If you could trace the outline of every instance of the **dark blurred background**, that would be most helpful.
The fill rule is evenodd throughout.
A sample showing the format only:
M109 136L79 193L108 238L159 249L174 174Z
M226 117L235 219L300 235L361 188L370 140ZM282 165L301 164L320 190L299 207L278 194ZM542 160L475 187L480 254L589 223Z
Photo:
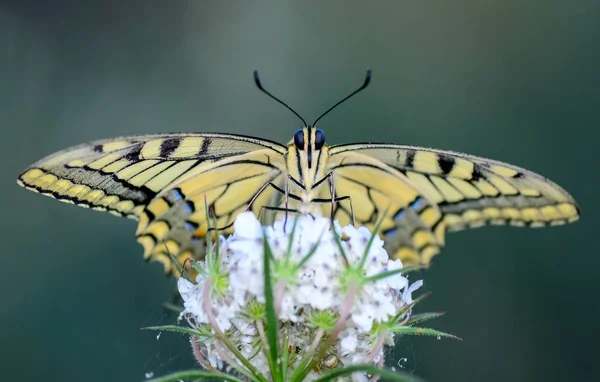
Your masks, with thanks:
M427 2L292 1L90 1L0 1L0 142L1 236L2 240L1 271L0 379L27 381L142 381L147 373L158 375L193 366L187 339L171 333L140 332L140 326L174 323L176 315L166 313L161 304L173 295L175 281L163 277L160 264L145 264L134 236L135 222L57 202L17 187L14 179L27 165L51 152L94 139L143 133L208 131L249 134L287 143L300 123L292 114L256 90L251 71L258 68L265 86L311 120L362 82L365 68L373 68L373 82L369 89L321 120L329 143L372 141L404 143L461 151L514 163L545 175L568 189L580 203L584 218L574 225L547 229L487 228L449 235L446 249L422 276L433 295L419 310L449 310L448 314L429 325L463 337L463 342L422 337L399 339L396 357L402 368L432 381L597 381L599 306L597 228L599 105L600 97L599 2L592 0L431 1Z

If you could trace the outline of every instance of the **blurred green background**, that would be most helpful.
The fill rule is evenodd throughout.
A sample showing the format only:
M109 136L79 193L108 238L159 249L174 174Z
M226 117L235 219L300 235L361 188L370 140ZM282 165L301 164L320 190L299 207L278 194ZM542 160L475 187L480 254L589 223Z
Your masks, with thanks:
M163 277L160 264L145 264L134 236L135 222L67 205L17 187L15 177L29 164L51 152L94 139L142 133L210 131L246 134L287 142L300 124L296 117L256 90L250 74L258 68L265 86L311 120L361 83L367 66L374 70L370 88L322 120L329 144L368 141L405 143L462 151L514 163L550 177L571 192L582 206L583 219L572 226L545 229L487 228L449 235L446 249L422 276L433 295L420 310L446 310L450 313L430 325L463 337L463 342L421 337L400 339L396 349L400 367L432 381L597 381L599 304L597 231L600 100L599 2L590 0L481 1L375 2L345 1L262 2L198 1L93 1L0 1L0 147L1 231L2 239L1 272L0 379L24 381L142 381L147 373L158 375L193 366L187 340L174 334L141 332L140 326L173 323L176 317L160 306L173 295L175 281Z

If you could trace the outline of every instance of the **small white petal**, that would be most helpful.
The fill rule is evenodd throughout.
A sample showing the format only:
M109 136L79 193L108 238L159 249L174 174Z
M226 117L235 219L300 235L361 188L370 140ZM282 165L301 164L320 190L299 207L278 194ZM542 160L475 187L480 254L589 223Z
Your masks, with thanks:
M354 353L356 351L358 344L358 339L355 332L350 332L344 336L343 337L340 342L340 345L341 355L344 356L350 353Z
M183 295L183 294L187 294L191 292L195 287L195 285L186 279L182 277L180 277L177 282L177 285L179 293Z
M394 275L387 277L384 279L387 283L389 287L398 290L402 289L406 287L408 283L408 281L405 277L400 274L402 273L398 273ZM388 262L387 267L387 271L393 271L398 270L403 268L402 262L398 259L396 260L392 260Z
M356 325L359 332L366 333L370 331L372 327L373 323L373 316L371 313L373 307L362 307L356 312L352 314L352 320Z
M410 286L408 289L408 293L410 293L414 292L421 287L422 287L423 283L423 280L419 280L410 285Z
M255 215L251 212L244 212L238 215L234 223L234 230L237 237L248 239L255 239L263 237L263 233L262 228L260 224Z

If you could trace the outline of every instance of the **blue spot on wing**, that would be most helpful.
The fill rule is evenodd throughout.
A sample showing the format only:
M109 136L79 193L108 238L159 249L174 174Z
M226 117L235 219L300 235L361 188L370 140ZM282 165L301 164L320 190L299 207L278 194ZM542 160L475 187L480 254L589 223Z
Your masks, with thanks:
M186 230L191 231L195 231L197 229L198 225L195 223L189 221L185 221L184 225L185 225Z
M180 189L178 188L176 188L171 191L171 192L175 201L178 201L183 199L184 197Z
M186 201L184 204L184 209L188 214L192 214L195 210L195 208L193 202L189 201Z
M418 209L422 204L422 199L419 195L410 205L410 207L414 209Z
M383 231L384 236L392 236L399 230L396 228L393 228L389 229L384 232Z
M401 219L404 215L405 214L404 209L400 209L394 216L394 219Z
M409 207L413 209L419 209L422 205L422 199L419 195L412 203L410 203ZM402 208L397 211L397 212L394 216L395 220L403 218L405 214L405 210Z

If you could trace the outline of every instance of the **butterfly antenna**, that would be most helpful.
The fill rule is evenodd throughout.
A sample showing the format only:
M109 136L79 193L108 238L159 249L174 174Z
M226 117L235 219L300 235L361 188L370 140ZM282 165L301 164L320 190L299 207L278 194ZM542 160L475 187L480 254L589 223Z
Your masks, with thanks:
M254 80L257 87L263 92L276 101L284 106L294 114L303 122L304 126L307 126L306 121L294 110L288 105L279 99L263 88L259 78L258 72L256 70L253 72L254 76Z
M366 74L366 76L364 82L360 87L344 98L338 102L326 111L319 117L317 118L311 126L315 126L318 121L327 114L341 104L358 93L366 88L369 84L371 80L371 69L367 69Z

